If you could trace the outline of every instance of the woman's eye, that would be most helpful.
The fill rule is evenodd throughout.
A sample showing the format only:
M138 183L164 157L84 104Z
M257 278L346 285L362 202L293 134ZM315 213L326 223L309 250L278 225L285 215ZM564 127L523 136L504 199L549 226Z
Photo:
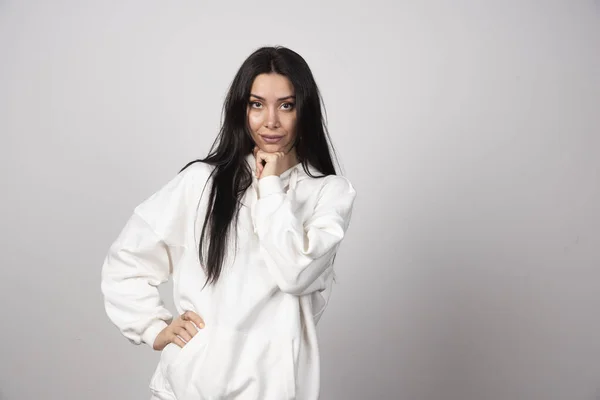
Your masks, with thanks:
M282 106L285 110L289 110L293 109L294 105L293 103L283 103Z
M256 101L251 101L250 104L251 107L254 108L259 108L261 107L261 103Z

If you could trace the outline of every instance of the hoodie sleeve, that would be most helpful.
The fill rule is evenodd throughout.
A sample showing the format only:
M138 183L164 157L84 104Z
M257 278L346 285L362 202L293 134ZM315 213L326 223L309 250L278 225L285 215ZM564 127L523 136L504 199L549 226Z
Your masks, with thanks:
M101 289L104 296L105 309L109 318L125 337L135 344L145 343L152 347L156 337L172 320L172 315L164 305L159 293L158 286L167 281L182 255L186 239L194 229L188 221L193 220L200 195L197 190L202 189L207 174L204 165L194 164L179 174L136 208L117 238L110 247L103 263L101 277Z
M332 273L331 262L349 226L356 192L350 182L342 176L332 175L325 178L312 214L305 223L294 212L297 206L294 196L284 192L282 182L278 175L261 178L258 182L259 197L256 204L255 215L255 228L258 235L261 249L266 265L280 289L284 292L296 295L302 295L325 289L326 283Z
M135 212L128 221L118 238L111 246L103 264L101 288L104 296L105 309L109 318L119 329L123 335L133 343L138 345L143 342L152 347L156 337L168 324L172 319L171 313L166 309L159 295L158 286L168 280L171 268L169 251L168 247L141 216Z

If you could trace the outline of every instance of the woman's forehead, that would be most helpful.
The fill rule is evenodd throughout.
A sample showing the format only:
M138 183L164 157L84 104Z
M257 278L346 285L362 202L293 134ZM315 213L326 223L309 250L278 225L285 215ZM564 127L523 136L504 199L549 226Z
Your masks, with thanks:
M290 80L283 75L271 73L273 74L261 74L256 77L252 85L251 94L257 96L270 100L274 100L283 99L294 95L294 88Z

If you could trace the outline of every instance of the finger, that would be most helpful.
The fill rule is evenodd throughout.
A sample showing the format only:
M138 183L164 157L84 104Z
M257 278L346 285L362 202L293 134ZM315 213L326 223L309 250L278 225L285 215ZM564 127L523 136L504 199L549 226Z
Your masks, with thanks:
M171 339L171 343L173 343L182 348L184 347L186 343L179 337L177 335L173 335L175 336Z
M176 332L177 336L182 339L187 343L188 342L192 339L192 335L187 331L186 327L180 327Z
M205 324L204 320L196 313L192 312L190 312L190 319L196 326L197 327L201 329L204 328Z
M189 315L190 311L187 310L185 311L181 314L180 318L182 321L186 321L189 320Z
M185 326L186 322L190 320L189 319L187 311L186 312L182 314L178 320L176 322L175 326L179 328Z
M264 157L263 158L267 163L270 162L275 162L281 158L282 154L281 152L278 152L274 153L265 153Z
M190 336L190 337L194 337L198 332L200 328L194 323L190 321L188 323L187 321L184 327L184 328L186 331Z

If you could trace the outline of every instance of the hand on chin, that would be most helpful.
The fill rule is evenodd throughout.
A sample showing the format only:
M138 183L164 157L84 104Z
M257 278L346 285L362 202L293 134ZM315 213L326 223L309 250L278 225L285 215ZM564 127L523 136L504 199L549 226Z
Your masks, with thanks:
M263 150L256 145L253 150L253 153L256 159L256 174L259 179L263 177L274 175L280 175L285 168L286 160L286 155L280 151L267 151Z

